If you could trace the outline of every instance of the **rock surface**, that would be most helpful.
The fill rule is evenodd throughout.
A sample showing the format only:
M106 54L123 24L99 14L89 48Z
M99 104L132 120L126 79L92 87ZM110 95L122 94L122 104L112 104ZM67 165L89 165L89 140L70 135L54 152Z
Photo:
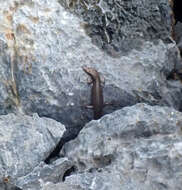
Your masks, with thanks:
M178 47L171 37L173 21L169 0L130 0L126 1L118 0L51 0L7 0L0 3L0 123L0 190L14 190L19 188L25 190L61 189L86 190L111 190L159 190L168 189L181 190L182 152L181 132L182 114L175 110L182 110L182 86L180 81L168 80L172 71L182 68L181 59ZM75 137L83 126L93 118L92 113L84 107L90 103L90 88L87 84L87 76L82 69L82 66L94 67L106 81L103 89L105 102L113 103L104 108L104 114L119 110L96 121L92 121L84 128L76 139L65 145L60 155L65 157L55 161L48 165L44 163L52 152L56 155L66 141ZM40 118L36 115L43 116L48 118ZM136 104L141 102L149 104Z
M181 38L182 34L182 23L181 22L177 22L175 26L174 27L174 34L175 40L180 51L180 52L182 56L182 36Z
M121 55L125 54L129 52L133 49L140 49L143 39L152 41L156 39L162 39L165 41L169 36L172 30L173 20L171 6L170 1L162 0L132 0L127 1L115 0L96 0L98 1L90 0L86 1L82 0L59 0L59 3L65 7L70 11L81 17L85 24L85 28L87 33L91 38L93 43L106 52L110 55Z
M22 115L7 114L9 115L0 116L0 177L0 183L3 180L7 181L6 178L10 178L8 181L12 183L16 182L17 178L24 176L28 174L42 161L47 157L59 141L65 131L65 127L61 124L51 119L45 118L39 118L37 114L34 114L33 117Z
M75 135L85 123L93 118L92 111L85 109L85 105L90 104L90 88L87 84L87 80L88 76L84 73L81 67L85 65L93 67L98 70L103 78L105 78L104 95L105 102L113 102L111 106L105 107L104 114L140 102L145 102L152 105L167 105L180 110L181 94L181 86L169 85L166 79L170 73L180 62L179 52L175 43L170 39L171 31L170 27L171 19L169 15L170 9L169 1L147 1L137 0L128 2L122 1L99 1L102 6L108 6L109 14L113 14L115 20L108 21L108 27L115 31L117 26L123 35L120 36L120 32L114 35L112 43L116 44L117 37L122 39L123 44L119 39L118 43L122 45L121 49L131 49L126 53L115 55L114 51L112 56L93 44L92 40L87 34L83 25L86 22L71 13L60 5L56 0L49 1L41 0L23 1L8 0L0 2L0 47L2 51L0 54L1 65L0 66L0 75L2 79L0 86L0 114L19 111L30 115L35 112L42 116L50 117L66 125L67 129L70 129L70 134ZM93 23L96 14L93 10L93 15L89 22ZM138 30L137 35L133 35L134 29ZM89 10L86 19L92 14ZM120 20L124 23L113 24ZM103 40L97 40L100 44ZM147 34L147 30L152 31ZM97 19L94 24L97 25Z
M54 183L48 183L44 185L43 190L54 190L52 189L57 190L85 190L79 186L81 185L72 185L64 183L60 182L62 183L52 184Z
M43 184L46 183L51 183L49 182L57 183L64 180L63 179L63 178L66 171L69 170L72 166L72 162L65 158L62 158L57 160L51 164L48 165L43 162L41 162L38 166L34 168L32 172L25 176L18 178L17 182L16 180L16 185L24 190L31 190L35 189L36 190L40 190L43 188Z
M100 189L127 190L125 189L146 190L164 190L162 189L180 190L182 185L181 177L182 165L182 133L181 129L182 119L182 113L178 112L173 109L167 107L151 106L144 104L138 104L134 106L124 108L111 114L105 116L99 120L88 123L81 131L77 138L65 144L61 154L73 161L78 172L77 174L66 177L66 182L71 184L80 185L84 189L91 189L95 190Z

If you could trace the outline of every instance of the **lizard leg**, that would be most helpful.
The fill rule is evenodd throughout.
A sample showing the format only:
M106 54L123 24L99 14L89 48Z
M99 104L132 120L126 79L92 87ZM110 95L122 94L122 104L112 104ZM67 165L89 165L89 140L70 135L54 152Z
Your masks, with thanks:
M93 106L91 105L83 105L80 107L88 109L93 109Z
M87 84L89 84L89 85L93 83L93 82L91 78L87 78Z
M102 75L100 76L101 84L103 87L105 84L105 79Z
M93 109L93 106L92 105L91 105L84 106L88 109Z
M105 102L104 104L104 108L106 106L112 106L116 104L113 102Z

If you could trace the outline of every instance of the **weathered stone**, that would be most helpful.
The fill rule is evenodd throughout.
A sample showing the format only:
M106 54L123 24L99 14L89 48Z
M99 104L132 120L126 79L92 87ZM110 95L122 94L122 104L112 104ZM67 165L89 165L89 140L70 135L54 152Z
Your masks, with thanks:
M126 1L118 0L79 0L54 0L50 1L44 0L7 0L0 3L0 115L9 114L0 118L0 189L15 189L19 187L26 190L59 189L85 189L124 190L128 189L145 190L181 189L182 153L181 130L182 114L173 109L159 106L167 106L181 110L182 93L182 84L178 81L167 80L170 73L177 68L182 67L179 51L175 42L171 39L172 23L170 1L164 0L130 0ZM100 120L91 122L81 132L77 139L65 145L62 153L74 162L79 172L70 175L65 172L71 168L73 163L64 158L47 165L42 162L58 144L58 151L65 141L75 136L87 121L92 119L92 111L85 110L85 105L90 104L90 87L86 84L88 76L82 70L83 65L93 67L105 78L104 95L105 102L113 103L104 108L104 114L109 113L126 106L130 106L140 102L158 106L153 107L142 104L126 108L104 117ZM66 125L67 130L65 136L61 139L65 129L62 125L50 119L40 118L36 115L32 117L23 114L31 115L34 113L52 118ZM67 176L65 182L61 182L65 176ZM13 112L19 115L10 114L9 113Z
M105 102L112 102L112 105L104 108L104 113L110 113L114 110L140 102L144 102L154 105L167 105L180 110L181 94L181 88L168 86L167 76L180 62L179 52L175 44L170 38L170 20L168 12L170 8L168 1L144 1L118 2L108 1L109 11L113 6L113 14L115 14L116 20L120 19L120 15L126 25L119 25L119 30L131 32L130 39L123 39L125 43L121 43L123 47L132 50L126 54L120 54L112 57L94 45L86 33L83 27L83 21L63 8L56 0L49 1L41 0L23 1L7 0L0 3L0 34L1 38L0 43L2 51L0 54L0 75L2 79L0 82L0 114L19 111L28 114L37 113L41 116L46 116L54 119L66 125L67 129L70 129L70 136L77 134L80 129L87 121L92 119L92 111L85 109L85 105L90 104L90 87L86 84L87 76L83 71L81 67L85 65L93 67L105 78L104 95ZM135 22L137 26L136 29L141 27L138 33L145 31L153 25L156 32L150 32L149 36L156 34L156 39L151 38L144 35L139 39L138 35L131 38L133 29L132 25ZM167 35L168 40L162 40L162 30ZM126 42L139 45L131 47ZM142 28L147 23L147 28ZM136 15L132 21L132 15ZM157 27L153 24L157 21ZM132 12L130 18L130 7ZM115 37L112 42L115 44ZM131 22L127 22L128 17ZM140 43L136 43L138 38ZM138 22L134 21L138 18ZM115 26L111 29L115 30Z
M66 158L62 158L57 160L56 161L49 165L47 165L43 162L41 162L38 166L34 168L32 172L25 176L18 178L17 182L16 180L16 185L24 190L40 190L43 188L43 184L50 182L57 183L61 181L63 181L64 173L72 167L72 163L67 159Z
M55 184L51 183L48 183L44 185L43 190L54 190L52 189L57 190L85 190L82 188L78 185L79 186L75 185L68 185L64 183L59 183Z
M6 183L0 183L0 190L23 190L18 187L12 184Z
M67 8L70 11L74 13L80 17L85 23L85 28L88 35L92 38L92 42L105 51L111 55L121 55L125 54L129 52L133 49L140 49L143 39L149 40L162 39L165 41L169 36L171 34L173 21L170 1L162 0L131 0L127 1L117 0L90 0L86 1L82 0L59 0L60 4Z
M0 116L0 177L0 181L10 177L9 181L12 183L17 180L17 178L24 176L30 173L41 161L45 160L50 153L54 148L59 141L65 131L65 127L61 124L51 119L45 118L39 118L37 114L34 114L33 117L28 116L24 115L20 115L8 114L9 115Z
M180 52L182 56L182 23L181 22L177 22L175 26L174 27L174 34L175 40L180 51Z
M81 131L77 138L65 144L61 153L63 155L67 157L74 162L79 173L66 178L67 183L80 185L84 189L88 189L92 187L93 190L101 189L126 190L126 189L145 190L159 190L163 189L180 190L182 183L180 179L182 174L182 137L181 127L182 121L182 113L178 112L171 108L155 106L149 106L145 104L138 104L131 107L127 107L113 113L105 116L99 120L88 123Z

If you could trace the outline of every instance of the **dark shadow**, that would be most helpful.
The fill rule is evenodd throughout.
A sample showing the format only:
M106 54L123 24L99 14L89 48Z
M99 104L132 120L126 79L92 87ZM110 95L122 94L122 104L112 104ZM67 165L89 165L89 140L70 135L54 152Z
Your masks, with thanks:
M65 143L76 138L79 133L79 132L81 129L80 127L80 130L75 133L69 131L72 129L68 130L67 129L63 136L60 140L58 144L57 144L55 148L51 153L45 160L44 162L47 164L50 164L51 159L58 158L60 157L59 154L62 148ZM70 135L71 134L73 135Z
M74 172L75 172L75 167L73 166L65 172L63 177L62 181L65 181L66 177L69 176Z
M182 6L182 1L180 0L174 0L173 10L174 12L175 22L179 21L182 22L182 11L181 6L182 8L181 4Z

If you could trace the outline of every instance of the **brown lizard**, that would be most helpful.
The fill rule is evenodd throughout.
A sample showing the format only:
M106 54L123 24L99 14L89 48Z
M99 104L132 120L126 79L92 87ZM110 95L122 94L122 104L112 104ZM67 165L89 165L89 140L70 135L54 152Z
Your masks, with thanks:
M92 89L91 92L91 105L93 106L94 114L94 119L99 119L102 115L102 110L104 105L103 102L103 95L101 83L100 77L98 72L93 68L88 67L84 66L82 68L84 71L85 72L90 76L92 80L91 83L93 83Z

